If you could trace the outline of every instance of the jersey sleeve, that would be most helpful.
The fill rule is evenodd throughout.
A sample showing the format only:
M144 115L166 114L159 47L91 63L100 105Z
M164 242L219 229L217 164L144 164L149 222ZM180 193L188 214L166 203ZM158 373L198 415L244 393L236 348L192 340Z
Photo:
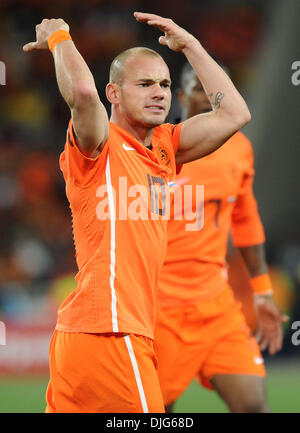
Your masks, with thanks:
M238 247L245 247L260 244L265 242L265 234L261 219L258 210L258 206L253 191L254 173L255 175L254 166L254 158L251 143L245 138L248 143L248 149L245 158L245 169L243 178L237 199L232 214L232 237L234 245Z
M174 151L175 157L180 143L180 134L183 122L182 122L175 125L169 125L172 126L171 133L172 131L172 143ZM182 164L178 165L176 163L176 175L178 175L179 174L181 170L183 165Z
M175 125L172 125L172 141L174 152L175 156L176 155L180 142L180 134L183 122L180 123Z
M108 149L109 139L107 141L101 153L95 158L91 158L84 155L79 148L77 142L72 119L70 119L67 131L65 147L60 159L60 167L63 172L65 179L71 180L79 186L83 187L87 187L98 179L98 177L104 169Z

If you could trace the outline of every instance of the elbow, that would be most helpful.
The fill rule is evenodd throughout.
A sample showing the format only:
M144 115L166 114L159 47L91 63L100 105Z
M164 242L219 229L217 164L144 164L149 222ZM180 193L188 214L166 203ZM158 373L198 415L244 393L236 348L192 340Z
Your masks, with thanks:
M235 133L241 129L247 124L251 121L251 116L250 112L247 107L245 109L241 110L237 113L232 113L228 119L228 121L230 125L231 134Z
M233 134L244 127L246 125L251 121L251 114L245 102L243 102L243 103L236 106L230 110L226 113L224 118L226 121L227 125L231 132L231 134Z
M246 106L245 111L245 112L243 116L244 116L242 121L243 125L244 126L250 122L251 120L251 114L248 108Z
M91 107L91 106L99 104L100 101L98 93L96 87L91 85L88 85L84 83L85 84L77 84L73 89L72 96L72 108L83 108L87 106Z
M242 110L240 110L236 117L237 129L241 129L243 127L251 121L251 114L248 108L245 103L245 105Z

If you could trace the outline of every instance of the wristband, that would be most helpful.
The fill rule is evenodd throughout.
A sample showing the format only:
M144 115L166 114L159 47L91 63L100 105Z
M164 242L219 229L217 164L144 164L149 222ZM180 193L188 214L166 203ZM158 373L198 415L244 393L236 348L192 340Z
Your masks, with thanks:
M56 45L63 41L68 40L72 40L71 36L70 36L69 32L68 32L64 30L58 30L51 34L49 38L48 39L48 45L49 49L53 54L53 51Z
M267 273L266 273L261 275L251 278L251 282L254 294L259 295L272 295L273 293L272 285L269 274Z

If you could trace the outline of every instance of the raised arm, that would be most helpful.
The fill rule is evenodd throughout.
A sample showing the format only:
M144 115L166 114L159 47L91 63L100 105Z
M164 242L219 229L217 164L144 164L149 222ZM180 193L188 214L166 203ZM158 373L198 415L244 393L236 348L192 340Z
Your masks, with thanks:
M95 157L101 152L102 148L108 137L108 117L105 108L101 102L95 84L94 79L87 65L75 46L72 40L65 40L56 44L52 52L54 60L57 81L60 92L70 109L78 145L80 149L86 156ZM69 32L69 26L61 19L44 19L41 24L36 26L36 41L26 44L22 49L27 52L38 49L48 49L48 39L56 32L60 30Z
M158 28L165 33L159 39L160 44L168 46L172 50L177 52L180 51L184 54L196 73L211 103L213 111L208 113L198 115L184 121L181 131L180 143L176 157L177 164L185 163L209 154L219 147L238 130L250 121L251 116L244 100L234 86L231 80L222 69L208 54L197 39L189 33L177 25L171 20L156 15L134 12L135 18L139 21Z

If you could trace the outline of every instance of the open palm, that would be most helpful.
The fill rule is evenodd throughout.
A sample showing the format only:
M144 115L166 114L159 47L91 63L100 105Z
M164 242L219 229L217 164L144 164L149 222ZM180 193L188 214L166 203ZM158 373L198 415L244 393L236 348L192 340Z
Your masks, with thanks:
M265 296L258 296L256 295L254 300L257 317L257 329L256 338L259 344L262 351L269 347L269 354L272 355L279 351L282 347L283 337L283 333L282 324L288 321L289 317L281 313L278 308L274 302L271 297Z
M181 51L191 42L196 40L192 35L182 28L180 27L170 19L164 18L154 14L143 13L139 12L135 12L134 15L137 21L153 26L161 30L165 34L159 38L159 43L167 46L174 51Z

